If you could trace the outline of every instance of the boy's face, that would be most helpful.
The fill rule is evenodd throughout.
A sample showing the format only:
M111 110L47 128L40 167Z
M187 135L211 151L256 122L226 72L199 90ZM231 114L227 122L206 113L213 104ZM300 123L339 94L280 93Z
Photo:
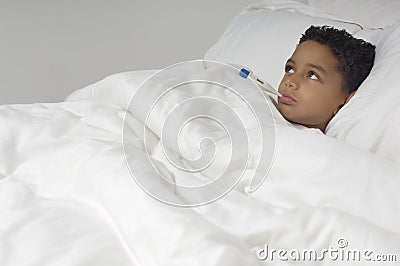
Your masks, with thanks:
M313 128L318 128L324 132L328 123L349 95L342 91L342 77L338 70L338 62L328 46L310 40L302 43L298 46L285 66L285 73L279 86L279 91L283 96L278 98L278 109L287 120Z

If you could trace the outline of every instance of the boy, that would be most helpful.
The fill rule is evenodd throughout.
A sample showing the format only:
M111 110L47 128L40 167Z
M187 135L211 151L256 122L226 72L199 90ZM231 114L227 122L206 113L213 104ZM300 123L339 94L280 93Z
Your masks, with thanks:
M347 103L370 72L373 65L375 54L375 46L363 40L355 38L344 30L340 30L326 26L320 27L310 26L302 36L297 47L292 55L287 61L285 67L285 72L278 90L283 96L278 98L278 109L286 120L312 128L316 128L324 132L327 125L334 115Z

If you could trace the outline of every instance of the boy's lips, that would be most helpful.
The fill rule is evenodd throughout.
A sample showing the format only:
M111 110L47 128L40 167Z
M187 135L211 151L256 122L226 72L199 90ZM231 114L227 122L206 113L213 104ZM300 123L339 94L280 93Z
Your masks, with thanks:
M297 100L293 97L290 95L286 93L282 93L282 97L279 97L278 101L283 103L286 104L293 104L297 103Z

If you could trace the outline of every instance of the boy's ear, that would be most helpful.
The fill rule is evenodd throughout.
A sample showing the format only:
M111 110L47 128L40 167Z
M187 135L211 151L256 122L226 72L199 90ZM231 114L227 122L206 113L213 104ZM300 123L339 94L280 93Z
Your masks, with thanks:
M350 93L346 98L344 104L347 104L351 98L355 95L356 91L354 91Z
M336 115L339 110L346 104L350 101L351 98L355 95L356 91L351 92L347 97L346 97L344 102L342 103L344 104L339 105L337 109L334 111L334 115Z

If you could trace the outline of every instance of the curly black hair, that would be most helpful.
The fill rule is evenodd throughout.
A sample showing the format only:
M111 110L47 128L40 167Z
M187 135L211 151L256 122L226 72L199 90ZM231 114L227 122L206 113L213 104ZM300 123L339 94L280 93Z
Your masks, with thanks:
M336 57L339 63L338 68L339 72L341 73L343 78L342 87L343 91L350 93L357 90L358 88L368 75L373 67L375 55L375 46L364 40L355 38L345 30L340 30L326 25L324 26L310 26L301 37L298 44L300 44L305 41L310 40L315 41L321 44L328 46Z

